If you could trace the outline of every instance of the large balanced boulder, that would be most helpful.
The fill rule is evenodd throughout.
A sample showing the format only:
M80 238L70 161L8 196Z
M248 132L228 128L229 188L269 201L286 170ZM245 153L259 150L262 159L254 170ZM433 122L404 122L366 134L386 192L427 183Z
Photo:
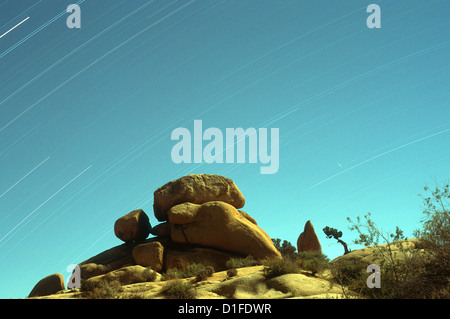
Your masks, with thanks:
M171 238L175 243L195 244L218 249L246 256L251 255L258 259L271 258L280 256L280 254L273 244L271 239L266 232L249 220L248 216L241 213L233 206L227 203L219 201L211 201L201 205L190 203L185 203L177 205L171 208L168 213L168 217L169 221L172 225L171 230Z
M237 208L242 208L245 203L245 198L232 180L228 178L219 175L203 174L191 174L172 181L157 189L154 193L154 210L155 216L159 221L163 221L167 220L167 213L171 207L175 206L182 203L188 202L196 204L202 204L211 201L223 201Z
M312 224L310 220L308 220L305 225L304 227L304 231L299 235L297 242L297 248L298 252L309 251L316 251L320 252L322 251L320 242Z
M114 227L114 231L116 236L120 239L127 243L135 241L142 241L146 239L150 233L151 227L148 217L143 210L139 209L131 212L123 216L116 221Z
M45 296L57 293L57 292L65 289L65 283L62 274L58 273L47 276L40 280L34 287L30 293L28 297L32 297Z

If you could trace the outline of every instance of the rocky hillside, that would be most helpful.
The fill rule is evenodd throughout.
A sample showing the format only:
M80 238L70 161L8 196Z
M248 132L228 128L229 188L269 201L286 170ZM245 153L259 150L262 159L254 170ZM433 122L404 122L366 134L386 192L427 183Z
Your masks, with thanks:
M230 258L237 261L251 255L254 261L282 260L281 255L266 232L259 227L255 219L241 209L245 203L245 198L233 181L222 176L202 174L185 176L164 185L154 192L154 215L160 223L152 227L147 214L141 209L135 210L119 218L114 224L114 234L125 243L100 253L79 264L82 289L66 289L62 274L53 274L39 281L30 292L29 298L169 298L171 285L185 293L180 297L201 298L331 298L342 297L343 291L332 279L329 271L313 274L307 271L297 271L269 277L265 274L266 266L258 264L228 271ZM298 251L321 251L320 243L309 220L297 243ZM191 265L200 265L204 268L199 276L175 280L169 275L177 271L185 271ZM366 263L371 263L372 250L368 248L364 250L357 250L342 257L362 259ZM345 297L358 294L346 291Z

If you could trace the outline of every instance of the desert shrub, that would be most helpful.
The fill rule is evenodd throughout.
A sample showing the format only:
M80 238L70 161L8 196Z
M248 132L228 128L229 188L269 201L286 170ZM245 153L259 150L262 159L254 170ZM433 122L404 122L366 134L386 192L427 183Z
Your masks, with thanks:
M365 216L366 224L362 223L359 217L350 229L358 231L359 237L354 243L367 245L374 245L377 249L377 256L380 261L382 285L376 292L372 290L367 294L371 297L390 298L449 298L450 294L450 196L449 183L432 189L425 187L424 191L429 192L428 196L418 195L422 198L424 206L423 211L425 217L421 222L423 227L413 232L417 240L416 245L403 245L402 240L406 239L401 230L397 227L394 233L382 233L372 220L369 214ZM381 238L386 245L380 247L377 242ZM393 252L396 247L397 255ZM367 230L362 232L363 227Z
M299 273L301 270L293 259L289 258L272 258L264 261L263 264L264 266L262 271L265 278L268 279L291 273Z
M151 282L155 281L157 277L157 273L155 271L148 267L146 267L143 271L137 272L136 273L132 272L125 272L122 276L121 274L120 281L123 283L128 283L147 282Z
M132 293L127 296L126 299L148 299L144 293L135 292L137 293Z
M114 299L118 297L118 293L122 291L122 288L119 282L115 281L110 282L103 280L98 281L86 280L81 280L81 290L83 298L92 299Z
M180 278L179 275L179 270L176 268L169 268L171 269L167 269L165 273L163 273L161 279L162 281L166 281L175 279Z
M374 246L375 250L374 259L376 259L382 271L382 286L381 290L366 290L362 288L362 293L369 292L369 297L392 298L396 296L395 290L401 286L401 280L410 280L407 276L412 273L410 269L405 269L405 260L410 259L414 252L412 246L402 245L407 238L403 235L403 231L397 226L395 232L382 232L373 220L370 213L365 215L363 220L358 216L355 223L349 218L346 219L351 223L350 230L356 230L358 233L358 238L353 241L356 244L367 246ZM362 268L366 269L367 265Z
M180 277L183 278L194 277L198 274L205 270L205 265L204 265L200 263L194 263L187 265L185 269L180 270Z
M359 259L347 258L343 259L339 259L330 263L330 268L333 280L333 282L341 286L341 287L345 293L344 287L353 291L361 293L361 289L365 289L363 288L366 287L366 282L368 274L366 272L367 264Z
M236 268L231 268L227 270L227 275L228 277L232 277L237 276L237 272L238 273Z
M296 257L296 249L289 241L285 240L284 239L282 243L280 238L276 238L271 240L274 245L284 258L286 258L295 259Z
M254 256L248 256L244 258L235 258L233 257L229 259L226 263L226 267L229 269L247 267L259 265L261 264L261 262L253 257Z
M420 255L422 257L419 263L421 272L418 271L416 282L420 285L422 295L429 296L436 298L449 298L450 294L450 194L449 183L442 185L436 184L435 188L423 187L429 195L419 195L423 201L423 211L424 217L421 222L422 228L415 231L414 234L419 240L418 246L424 250L424 253Z
M185 268L181 269L174 268L168 269L164 275L163 276L163 280L168 280L185 278L194 277L202 273L206 274L212 270L207 270L205 269L209 267L199 263L194 263L187 265ZM211 267L213 271L212 273L214 273L214 269Z
M302 252L298 252L296 262L299 267L305 270L311 271L312 275L320 272L327 268L329 260L325 255L318 251L306 251Z
M175 280L171 280L163 287L163 291L166 296L178 299L194 299L196 296L196 292L192 283L183 281L179 279L173 279Z
M203 270L199 271L196 275L194 281L197 282L205 280L213 275L215 271L213 267L211 266L206 266Z

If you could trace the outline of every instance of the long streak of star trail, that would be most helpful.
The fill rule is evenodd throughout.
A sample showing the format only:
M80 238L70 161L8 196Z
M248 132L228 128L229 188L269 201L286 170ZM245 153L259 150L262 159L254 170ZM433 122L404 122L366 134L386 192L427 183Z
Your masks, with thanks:
M66 14L66 10L64 10L54 17L29 34L25 37L23 38L8 49L2 53L0 55L0 60L19 46L34 36L60 18ZM76 4L78 5L83 3L83 2L87 0L79 0Z
M11 120L0 129L0 133L32 109L41 102L77 77L96 64L134 39L149 29L157 25L179 11L191 4L194 0L189 2L169 13L165 16L157 20L157 21L146 27L109 51L101 56L91 63L76 73L60 84L55 88L41 98ZM174 2L155 13L154 15L162 11L176 2ZM0 54L0 58L2 57Z
M26 18L7 31L1 35L0 34L0 39L2 38L9 33L19 26L31 18L29 17Z
M31 174L42 165L50 159L50 157L47 157L47 158L35 167L24 176L21 178L14 184L3 193L0 195L0 199L16 186L21 182L27 177Z
M42 203L24 218L15 226L7 233L0 239L0 243L1 242L7 237L24 222L35 213L43 206L68 186L82 175L92 167L93 166L90 166L84 170L63 186L46 200Z

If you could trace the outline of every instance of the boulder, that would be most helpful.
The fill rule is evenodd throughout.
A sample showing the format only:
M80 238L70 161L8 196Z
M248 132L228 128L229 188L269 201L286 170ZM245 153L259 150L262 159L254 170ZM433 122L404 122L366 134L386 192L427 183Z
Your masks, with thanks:
M57 293L57 292L65 289L65 284L64 279L62 274L57 273L48 276L40 280L34 287L30 293L28 297L32 297L45 296Z
M160 271L163 267L164 248L160 242L154 241L155 242L146 243L138 245L133 249L132 254L135 262L139 265L153 269L155 271Z
M96 276L102 275L111 271L113 271L128 265L134 265L135 263L132 255L132 251L134 247L139 244L132 243L130 244L124 244L111 248L100 253L84 261L79 264L81 272L81 279L87 279Z
M165 251L165 270L173 268L180 269L185 269L189 264L198 263L202 264L206 266L212 266L216 272L226 270L226 263L230 258L234 258L243 257L238 255L209 248L196 247L186 250L180 250L170 249Z
M169 221L172 225L171 232L171 237L174 242L189 244L196 244L230 252L245 256L251 255L257 259L261 259L275 257L280 257L280 254L273 244L271 239L266 232L252 222L234 207L227 203L219 201L211 201L201 205L190 203L185 203L177 205L171 208L168 213L168 217Z
M114 227L114 231L116 236L120 239L126 243L136 241L141 241L145 240L148 236L150 232L151 226L148 217L143 210L139 209L131 212L123 216L116 221Z
M155 216L159 221L163 221L167 220L167 213L171 207L186 202L190 202L196 204L202 204L211 201L223 201L237 208L242 208L245 203L245 198L232 180L228 178L219 175L203 174L192 174L180 178L170 182L159 188L154 193L154 210Z
M297 248L298 252L307 251L316 251L320 252L322 251L320 242L312 224L310 220L308 220L305 225L304 227L304 231L299 235L297 242Z
M266 282L267 286L276 290L280 291L284 293L290 293L293 297L304 296L304 297L309 296L327 294L337 294L342 293L342 288L338 286L334 286L328 281L324 279L308 276L301 274L286 274L271 279Z
M101 271L105 270L108 272L113 271L126 266L135 265L135 261L132 254L133 249L140 244L158 241L165 247L167 245L169 246L173 244L169 236L164 238L149 238L142 242L135 242L122 244L109 249L102 252L80 263L79 264L81 271L81 277L84 279L99 275ZM82 271L87 270L89 271Z
M92 263L88 263L80 266L81 279L89 279L89 278L105 274L110 271L109 267L108 267L104 265Z

